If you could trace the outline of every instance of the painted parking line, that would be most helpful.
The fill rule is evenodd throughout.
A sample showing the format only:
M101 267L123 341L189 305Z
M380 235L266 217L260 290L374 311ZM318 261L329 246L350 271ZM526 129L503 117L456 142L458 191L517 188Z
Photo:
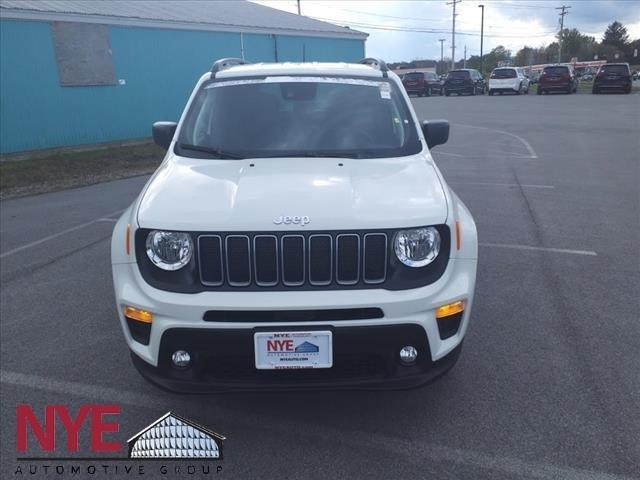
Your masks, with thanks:
M462 182L454 181L450 181L446 183L453 185L468 185L491 186L518 187L530 188L547 189L553 189L556 187L549 185L527 184L502 183L484 182L468 182L460 181Z
M502 130L486 127L464 124L458 124L456 123L451 125L453 125L461 127L492 131L501 134L505 135L510 136L520 141L524 146L528 152L528 155L516 155L521 158L526 158L537 159L538 157L535 151L531 145L525 139L518 135Z
M448 152L436 151L438 152L433 152L432 155L437 155L435 156L442 155L457 157L464 157L465 155Z
M336 436L340 436L342 443L353 449L367 448L405 457L412 462L421 459L427 462L444 462L473 468L500 472L511 476L549 480L561 478L565 480L633 480L629 477L607 473L561 466L543 462L534 462L507 455L494 455L482 452L432 443L416 442L409 439L388 436L383 434L371 435L355 430L346 435L342 425L336 427L326 424L322 425L293 420L288 420L278 417L277 422L269 422L268 428L271 432L281 435L289 435L303 427L305 436L315 438L321 443L335 440ZM56 394L72 395L98 401L118 402L122 404L146 408L159 408L168 400L162 395L151 395L102 386L55 379L29 374L0 370L0 384L18 387L24 387ZM267 427L264 414L258 415L247 413L240 417L234 418L234 422L250 429ZM187 397L182 400L183 404L194 406L202 405L199 400ZM228 413L230 417L236 410L231 411L227 408L216 406L216 410L221 414ZM175 396L165 408L169 408L171 401L175 404Z
M522 245L508 244L484 243L479 243L479 247L495 248L516 249L525 250L544 251L554 253L570 254L574 255L593 256L597 256L597 253L594 251L567 249Z
M37 240L20 246L2 253L0 254L0 258L4 258L42 244L59 237L73 232L82 229L99 222L103 219L123 212L124 209L109 213L104 216L67 229Z

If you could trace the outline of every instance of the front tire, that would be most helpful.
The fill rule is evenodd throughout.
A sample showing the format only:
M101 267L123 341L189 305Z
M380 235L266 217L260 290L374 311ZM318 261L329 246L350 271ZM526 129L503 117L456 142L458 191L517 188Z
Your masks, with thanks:
M447 90L444 91L445 96L449 97L451 93Z
M489 88L488 94L489 96L493 96L494 95L494 91L490 89Z

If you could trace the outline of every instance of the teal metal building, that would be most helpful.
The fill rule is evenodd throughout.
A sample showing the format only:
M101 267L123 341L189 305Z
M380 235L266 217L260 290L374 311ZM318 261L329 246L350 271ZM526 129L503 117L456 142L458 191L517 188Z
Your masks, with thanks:
M214 60L225 57L241 57L252 62L315 61L357 61L365 56L365 33L243 1L139 0L135 2L0 0L0 153L4 154L50 148L136 139L150 137L151 124L157 120L177 120L197 79L210 68Z

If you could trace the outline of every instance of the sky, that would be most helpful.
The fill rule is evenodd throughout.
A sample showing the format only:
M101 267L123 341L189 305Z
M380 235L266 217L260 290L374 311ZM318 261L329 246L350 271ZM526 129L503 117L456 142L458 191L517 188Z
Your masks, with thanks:
M640 38L640 0L462 0L456 7L456 60L463 58L466 45L467 57L480 54L480 35L481 9L477 6L484 3L484 53L501 44L514 53L525 45L536 47L553 42L559 27L558 7L565 5L571 7L564 19L564 28L577 28L581 33L593 36L599 41L608 24L617 19L626 26L631 39ZM388 62L407 61L418 59L439 59L441 52L439 39L444 38L444 58L451 58L452 7L447 5L448 0L402 0L398 1L366 0L349 1L329 0L301 0L301 14L340 25L346 25L369 34L366 44L366 55L384 59ZM253 0L257 3L297 14L297 0ZM427 32L396 31L399 29L419 29Z

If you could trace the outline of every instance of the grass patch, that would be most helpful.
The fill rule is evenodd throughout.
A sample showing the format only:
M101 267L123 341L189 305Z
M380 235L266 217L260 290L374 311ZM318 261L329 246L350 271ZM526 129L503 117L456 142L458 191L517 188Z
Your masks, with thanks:
M5 156L0 163L0 198L4 199L49 192L151 173L157 168L164 156L165 151L151 142L51 152L49 153L35 152L31 155Z

